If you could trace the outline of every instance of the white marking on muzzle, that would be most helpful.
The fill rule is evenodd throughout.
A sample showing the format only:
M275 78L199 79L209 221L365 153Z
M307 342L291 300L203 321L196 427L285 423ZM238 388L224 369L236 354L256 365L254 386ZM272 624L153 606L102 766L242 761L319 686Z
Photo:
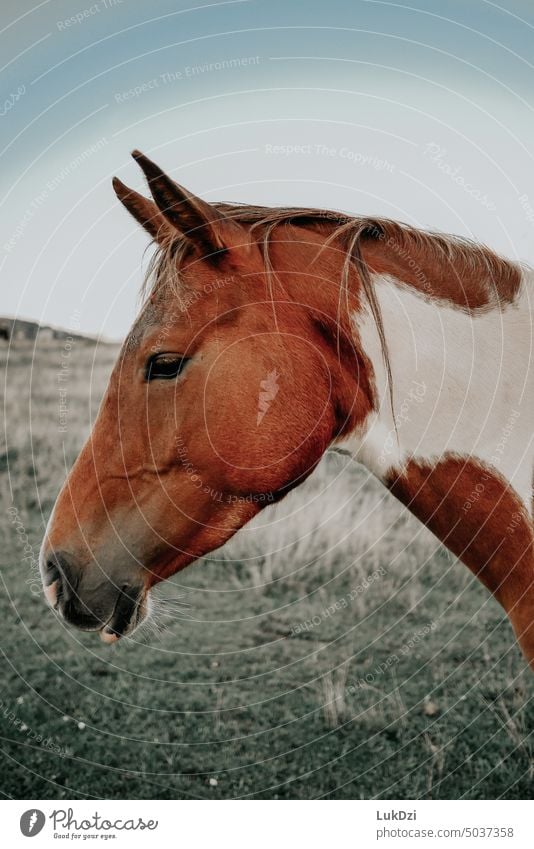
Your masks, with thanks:
M43 586L45 598L48 604L53 608L55 608L57 601L57 587L58 581L54 581L53 583L47 586Z

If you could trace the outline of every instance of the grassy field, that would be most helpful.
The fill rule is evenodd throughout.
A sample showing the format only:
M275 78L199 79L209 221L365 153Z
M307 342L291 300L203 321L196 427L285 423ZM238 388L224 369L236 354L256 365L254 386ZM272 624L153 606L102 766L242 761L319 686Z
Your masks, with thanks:
M329 455L306 484L236 537L226 549L185 571L159 590L156 624L115 647L104 647L95 636L67 630L44 605L37 578L37 556L45 522L65 473L85 438L117 350L78 341L68 350L62 342L22 343L0 349L2 371L7 363L6 424L0 447L1 513L1 673L0 696L1 794L17 798L469 798L533 798L533 685L501 610L462 566L363 470L341 456Z

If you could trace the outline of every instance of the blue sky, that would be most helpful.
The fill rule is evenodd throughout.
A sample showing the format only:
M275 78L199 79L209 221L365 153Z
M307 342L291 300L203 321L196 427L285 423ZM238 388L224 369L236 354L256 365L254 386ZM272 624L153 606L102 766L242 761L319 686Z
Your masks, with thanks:
M0 171L2 221L0 314L20 315L117 338L125 334L135 315L146 238L116 201L109 182L113 173L139 189L143 183L128 155L134 146L144 150L191 190L208 198L279 204L306 204L387 216L480 239L509 256L534 262L533 65L534 6L527 0L393 3L374 0L336 0L304 3L275 0L212 3L124 0L17 2L3 0L0 29L2 66L0 108L2 164Z

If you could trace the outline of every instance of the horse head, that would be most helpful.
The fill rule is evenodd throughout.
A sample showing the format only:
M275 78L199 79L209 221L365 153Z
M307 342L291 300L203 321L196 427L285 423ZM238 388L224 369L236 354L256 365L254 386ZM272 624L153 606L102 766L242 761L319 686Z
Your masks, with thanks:
M339 285L346 271L346 252L327 237L333 227L317 213L311 226L302 227L298 211L210 204L187 192L141 153L133 153L148 181L150 200L114 180L115 194L157 244L150 283L143 307L121 349L91 433L57 498L42 547L41 568L47 599L68 622L86 630L98 630L106 643L132 632L149 612L150 588L221 545L265 507L281 498L310 474L327 448L365 419L373 405L371 376L350 320L358 305L357 288Z

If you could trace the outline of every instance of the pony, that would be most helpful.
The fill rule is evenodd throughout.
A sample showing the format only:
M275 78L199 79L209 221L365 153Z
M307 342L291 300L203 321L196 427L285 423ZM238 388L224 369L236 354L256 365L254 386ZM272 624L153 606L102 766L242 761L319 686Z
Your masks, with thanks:
M358 217L326 210L206 202L179 185L141 152L132 153L147 179L150 200L113 178L117 197L156 245L145 284L143 305L121 349L91 433L61 489L47 527L39 560L46 599L69 624L99 633L106 644L131 634L151 611L151 588L221 545L268 505L278 501L307 478L328 448L346 452L365 466L478 577L506 611L526 660L534 667L533 382L532 376L533 272L479 244L385 219Z

